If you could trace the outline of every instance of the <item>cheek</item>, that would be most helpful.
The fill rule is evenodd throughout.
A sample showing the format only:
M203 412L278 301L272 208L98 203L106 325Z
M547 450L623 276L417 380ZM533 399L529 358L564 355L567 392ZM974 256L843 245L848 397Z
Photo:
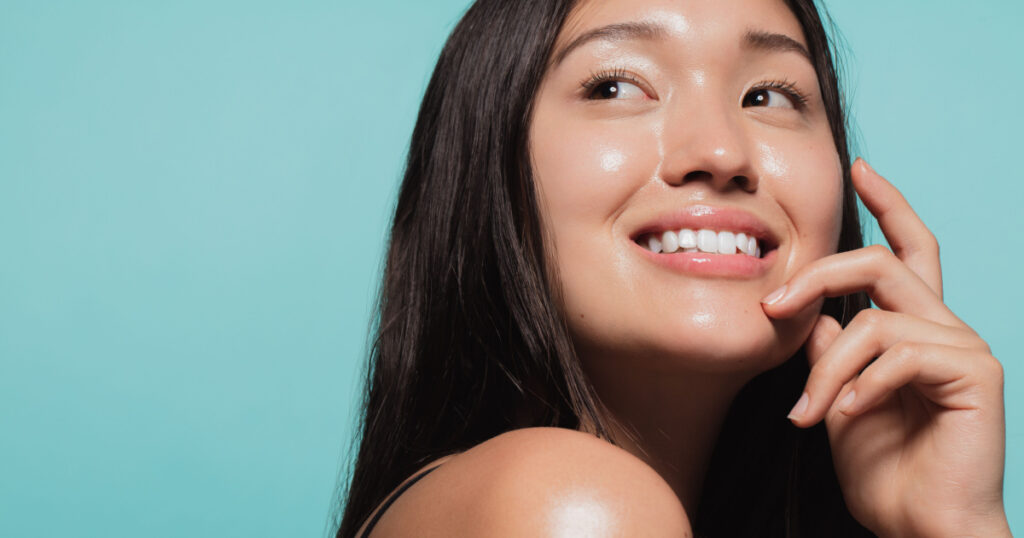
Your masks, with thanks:
M603 317L598 313L619 312L628 305L621 304L631 295L626 290L634 284L631 267L616 224L617 217L633 196L657 174L659 159L656 125L633 118L626 121L576 119L541 109L531 130L531 149L535 181L543 226L547 234L545 249L555 271L552 277L561 284L564 311L575 333L581 328L577 325L598 322ZM611 286L626 293L594 293Z
M640 185L655 173L657 158L656 145L651 127L631 122L609 122L596 126L594 122L584 123L567 118L563 121L539 121L532 131L531 144L535 178L543 213L549 224L548 228L559 234L584 226L593 233L595 223L608 223Z
M768 180L765 184L771 189L772 195L791 222L793 238L800 247L792 253L800 258L791 261L800 265L835 252L837 247L842 215L842 170L838 155L831 143L831 137L827 137L825 143L797 143L787 146L761 144L758 150L761 167Z

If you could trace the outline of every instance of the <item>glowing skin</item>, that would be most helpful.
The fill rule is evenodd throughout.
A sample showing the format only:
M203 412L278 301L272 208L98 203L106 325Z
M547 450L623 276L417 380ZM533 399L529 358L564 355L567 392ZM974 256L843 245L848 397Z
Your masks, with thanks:
M551 500L546 535L552 538L572 538L584 536L595 538L610 538L622 535L617 527L618 519L614 504L600 499L595 499L593 495L587 488L582 491L569 491Z
M735 394L750 378L792 356L809 336L822 300L785 319L768 318L759 301L810 262L836 252L840 226L842 173L813 67L807 57L794 49L758 47L751 34L780 35L807 48L799 23L781 0L644 0L584 2L572 13L556 43L554 58L536 98L530 133L530 146L548 250L561 291L562 307L582 363L611 414L632 427L636 436L614 435L619 444L647 463L665 479L687 510L695 509L706 468L724 415ZM658 259L634 241L652 222L678 220L678 213L707 214L695 205L748 214L767 232L776 247L764 255L761 267L720 270L714 265L743 264L738 256L676 252L674 260ZM596 29L624 23L644 31L583 42L564 53L570 43ZM685 228L735 231L726 225Z
M792 355L810 332L812 317L773 323L763 312L758 301L810 261L835 252L841 216L841 169L810 60L797 52L757 50L743 42L747 31L779 33L805 43L799 24L781 2L698 1L681 3L667 0L591 2L578 9L558 44L593 29L622 22L641 22L660 27L659 35L624 39L600 39L577 46L549 71L537 99L530 136L535 175L570 328L586 362L629 354L631 367L663 371L759 372ZM652 218L696 204L739 209L753 214L777 235L779 246L766 273L750 278L731 278L674 270L650 261L639 251L632 235ZM771 89L766 107L741 106L752 89L766 81L791 81L809 100L801 109L781 90ZM592 89L596 93L615 85L614 99L597 100L579 84L603 71L624 74Z
M836 471L850 514L881 536L1010 536L1001 496L1005 438L1001 367L986 343L943 305L937 242L897 190L860 160L850 168L853 185L894 250L877 245L835 255L841 216L841 168L811 63L796 48L807 46L798 23L782 0L585 0L574 10L556 41L554 57L535 100L530 135L531 153L549 254L566 318L582 363L613 421L608 425L615 445L586 433L559 428L524 428L502 434L455 456L396 502L379 523L379 536L692 536L688 513L696 513L705 472L726 411L740 388L752 377L790 356L804 343L812 372L789 419L801 428L825 421ZM705 252L729 231L753 235L766 251L763 257L738 254L691 252L655 254L636 243L643 238L677 247L669 230L695 229ZM866 291L878 307L858 313L845 329L820 311L822 297ZM579 42L580 37L615 24L601 39ZM601 79L580 87L596 73Z

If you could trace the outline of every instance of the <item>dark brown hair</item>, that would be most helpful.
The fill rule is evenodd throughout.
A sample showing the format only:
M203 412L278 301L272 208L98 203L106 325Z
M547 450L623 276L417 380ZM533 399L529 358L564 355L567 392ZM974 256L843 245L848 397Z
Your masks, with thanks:
M579 427L582 422L604 437L606 424L597 395L582 371L552 293L555 283L549 281L527 142L531 109L557 35L574 5L574 0L478 0L469 8L446 43L427 87L412 138L392 225L367 374L356 459L342 486L338 537L351 537L387 494L418 468L444 455L462 451L509 430L534 426ZM836 479L823 426L799 431L784 418L807 376L806 359L799 355L750 382L734 402L717 447L698 514L691 515L696 533L712 536L842 536L866 533L847 513ZM812 0L787 0L807 39L844 175L844 204L839 250L851 250L863 245L851 181L846 119L828 37ZM867 304L866 295L828 299L822 310L844 323Z

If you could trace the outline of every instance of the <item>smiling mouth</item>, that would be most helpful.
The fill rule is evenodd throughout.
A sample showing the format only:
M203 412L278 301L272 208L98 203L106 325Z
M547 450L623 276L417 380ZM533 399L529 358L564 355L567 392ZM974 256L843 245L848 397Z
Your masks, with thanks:
M679 230L645 233L638 236L633 240L640 246L656 254L669 254L679 252L694 252L762 258L777 247L767 239L754 237L742 232L735 232L726 230L701 229L697 230L685 228Z

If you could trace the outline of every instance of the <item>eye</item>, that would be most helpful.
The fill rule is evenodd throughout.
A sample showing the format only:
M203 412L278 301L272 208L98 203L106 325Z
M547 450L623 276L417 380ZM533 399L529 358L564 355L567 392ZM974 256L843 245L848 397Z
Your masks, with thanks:
M587 100L601 100L644 99L650 97L656 100L656 97L649 95L639 77L628 70L623 68L615 68L589 74L591 75L580 82L583 98Z
M760 88L750 92L744 97L742 107L754 107L785 108L796 109L797 105L792 98L781 91L764 88Z
M796 83L785 79L764 81L751 88L742 101L742 107L786 108L803 111L809 103L809 96L800 90Z
M636 85L629 82L617 80L607 80L595 83L588 91L588 98L595 100L628 99L641 99L645 97L644 91Z

